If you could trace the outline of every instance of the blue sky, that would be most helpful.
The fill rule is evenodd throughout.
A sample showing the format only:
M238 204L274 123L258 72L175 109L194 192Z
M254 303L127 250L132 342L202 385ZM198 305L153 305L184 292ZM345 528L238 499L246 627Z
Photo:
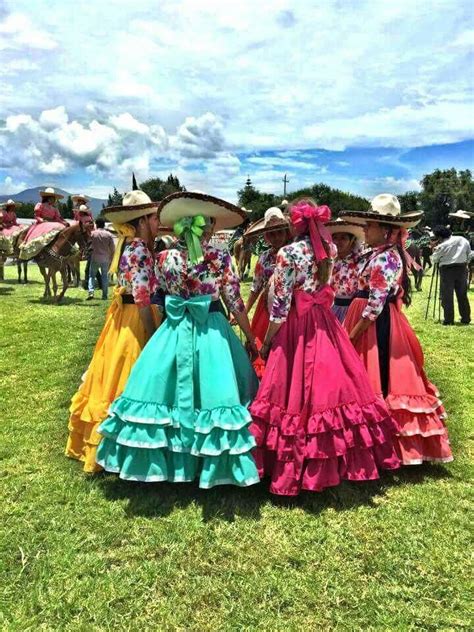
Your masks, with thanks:
M474 168L473 70L474 22L471 2L460 0L396 0L266 0L254 1L188 0L103 0L95 6L86 1L0 0L0 193L7 194L44 183L105 198L112 186L127 190L132 169L140 180L175 172L186 186L233 199L249 174L256 186L266 191L281 192L283 173L288 173L290 192L318 181L366 196L382 192L400 193L418 188L420 176L438 167Z

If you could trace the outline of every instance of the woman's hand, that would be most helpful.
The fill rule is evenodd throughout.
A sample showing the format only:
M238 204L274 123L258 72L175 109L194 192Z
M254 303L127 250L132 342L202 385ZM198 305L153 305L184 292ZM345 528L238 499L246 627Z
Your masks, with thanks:
M264 343L261 348L260 351L260 356L265 362L267 359L271 348L271 344L267 343Z
M245 347L250 358L252 362L256 360L259 354L255 341L255 339L251 339L246 341Z

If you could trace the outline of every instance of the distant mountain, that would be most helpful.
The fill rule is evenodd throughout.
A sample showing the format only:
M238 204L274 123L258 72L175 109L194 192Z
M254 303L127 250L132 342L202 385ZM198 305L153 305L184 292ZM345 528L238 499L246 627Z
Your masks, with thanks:
M37 203L39 200L39 192L45 189L47 186L41 186L24 190L16 194L6 195L0 195L0 203L10 199L19 202L25 202ZM90 199L89 204L94 216L98 215L102 209L102 204L106 204L107 200L95 198L88 196ZM54 187L57 192L65 196L60 202L66 202L68 196L78 193L83 193L87 196L87 191L75 191L71 193L60 188Z

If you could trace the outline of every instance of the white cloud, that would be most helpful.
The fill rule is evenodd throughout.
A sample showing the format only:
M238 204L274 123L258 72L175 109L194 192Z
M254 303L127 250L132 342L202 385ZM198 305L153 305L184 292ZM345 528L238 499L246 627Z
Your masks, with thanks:
M26 188L27 184L22 181L15 181L11 176L6 176L3 182L4 183L0 183L0 194L5 195L14 194Z
M64 106L58 106L57 108L43 111L40 115L39 120L42 127L46 130L50 130L67 125L69 118Z
M224 139L222 122L212 112L208 112L199 117L187 117L182 125L179 126L174 142L174 146L180 153L183 157L192 159L201 158L213 158L224 149L225 143Z
M48 50L56 48L57 44L51 36L33 23L27 15L20 13L10 13L0 24L0 50L28 48Z
M376 195L382 192L389 192L396 195L404 193L408 191L420 191L421 189L420 183L417 179L411 178L396 178L389 176L370 179L360 181L360 183L367 195Z

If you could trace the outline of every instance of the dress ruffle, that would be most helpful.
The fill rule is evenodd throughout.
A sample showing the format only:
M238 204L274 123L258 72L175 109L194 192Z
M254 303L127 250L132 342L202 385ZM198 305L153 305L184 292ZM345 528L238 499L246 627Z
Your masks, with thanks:
M149 342L134 367L122 396L115 400L110 408L109 416L97 430L103 437L97 452L97 462L108 471L118 473L123 480L153 482L158 481L189 482L199 478L199 487L206 488L226 484L246 486L260 482L252 453L255 441L248 428L251 418L248 407L257 389L257 380L244 349L221 313L209 313L205 322L197 322L187 315L177 325L168 317L160 329Z
M423 368L424 362L423 353L419 342L413 330L401 310L400 302L390 304L389 388L385 400L390 411L400 427L396 440L397 451L404 465L420 464L424 461L435 462L448 462L453 460L446 427L443 420L447 417L436 387L428 380ZM366 366L372 386L376 392L381 393L381 386L375 325L368 328L355 342L355 347ZM352 302L343 326L350 332L360 318L367 301L361 297Z
M68 428L69 434L65 452L67 456L84 462L84 472L93 473L102 469L96 462L96 451L102 437L97 431L98 426L107 416L110 405L122 392L132 368L146 342L146 334L136 305L122 305L120 297L116 297L109 308L104 327L96 344L93 356L80 387L73 397L71 402Z
M56 236L64 229L63 225L51 222L51 229L38 235L37 237L29 237L30 231L26 235L25 240L20 246L20 259L25 260L31 259L38 255L41 250L51 243ZM39 224L40 225L32 225L31 229L36 228L43 225Z
M355 402L313 413L305 422L300 414L290 414L279 406L258 398L249 408L254 419L251 429L259 447L254 451L260 475L272 474L271 492L294 496L301 489L312 491L321 491L328 487L339 485L342 480L359 481L379 479L378 469L397 469L400 464L393 447L393 435L399 428L388 414L383 402L375 400L362 406Z
M318 491L340 484L342 480L358 481L373 480L379 478L379 469L396 469L401 465L394 446L394 436L398 429L396 422L392 419L382 398L376 396L370 386L363 366L352 346L347 335L325 301L328 290L323 289L313 295L295 291L295 302L286 321L275 336L257 397L250 409L254 421L250 428L259 446L254 452L260 475L271 475L270 492L282 495L297 495L301 490Z
M100 425L99 432L104 436L97 462L109 471L119 473L121 479L149 482L160 481L189 482L199 477L201 487L208 488L221 484L230 484L246 486L259 482L258 475L248 476L255 468L250 451L255 447L255 441L248 428L251 418L247 409L240 405L210 410L196 411L192 443L189 447L183 442L179 410L175 407L144 403L140 411L140 402L132 402L123 396L117 400L111 410L115 412Z

